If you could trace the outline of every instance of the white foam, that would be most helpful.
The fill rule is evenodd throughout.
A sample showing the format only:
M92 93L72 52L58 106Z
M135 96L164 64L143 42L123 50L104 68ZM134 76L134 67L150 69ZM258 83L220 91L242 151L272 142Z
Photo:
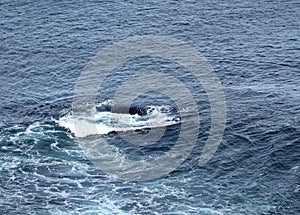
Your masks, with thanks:
M107 111L101 112L97 112L95 107L93 117L86 117L82 116L76 118L70 113L62 117L58 120L58 124L68 129L75 134L76 137L84 137L97 134L100 135L107 134L111 132L123 132L141 129L159 127L163 127L178 123L178 121L174 116L172 117L170 113L168 108L160 106L157 107L151 106L151 110L145 116L141 116L137 114L133 115L127 114L114 113Z

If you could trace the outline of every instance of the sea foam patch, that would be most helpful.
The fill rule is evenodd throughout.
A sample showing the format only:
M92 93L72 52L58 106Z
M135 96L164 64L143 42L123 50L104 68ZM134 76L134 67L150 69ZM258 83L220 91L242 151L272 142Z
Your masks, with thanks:
M102 135L107 134L113 132L122 132L138 130L150 128L164 127L180 123L180 118L175 114L171 112L171 108L163 105L159 106L149 106L145 107L145 113L144 115L124 113L116 113L109 111L108 105L107 101L106 101L96 106L92 111L93 112L92 116L90 115L84 115L75 118L71 112L63 116L57 121L59 125L68 129L77 137L86 137L90 135ZM103 108L104 105L107 108Z

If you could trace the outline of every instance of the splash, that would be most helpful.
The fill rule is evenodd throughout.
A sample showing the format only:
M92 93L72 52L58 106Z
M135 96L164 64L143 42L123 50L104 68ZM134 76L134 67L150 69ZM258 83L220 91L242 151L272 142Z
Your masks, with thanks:
M149 106L143 107L143 111L134 111L135 114L125 113L119 113L111 112L111 107L109 101L105 101L95 106L92 111L94 113L86 117L85 115L76 118L70 113L63 116L57 121L59 125L68 129L77 137L85 137L91 135L101 135L108 134L112 132L123 132L146 129L160 127L164 127L180 123L180 117L173 113L171 107L166 105L154 106ZM141 108L133 108L137 109L141 110ZM139 114L141 112L144 114ZM80 129L75 129L75 127Z

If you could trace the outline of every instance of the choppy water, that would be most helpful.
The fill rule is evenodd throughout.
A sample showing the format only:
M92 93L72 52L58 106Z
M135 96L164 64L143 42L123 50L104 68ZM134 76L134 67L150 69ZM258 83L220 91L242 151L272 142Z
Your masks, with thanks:
M0 214L15 214L295 214L299 213L300 187L300 107L300 30L300 2L296 0L288 1L181 1L122 1L118 2L106 1L56 1L42 2L10 1L2 0L0 4L0 93L0 114ZM202 89L195 87L193 93L198 99L201 126L197 144L189 159L174 171L162 178L146 182L123 182L112 178L96 168L86 157L70 130L60 125L70 112L75 85L85 65L99 51L106 46L129 36L146 34L165 35L185 41L202 53L214 67L223 85L227 103L227 124L222 143L211 161L202 168L196 164L204 142L208 136L210 117L208 100ZM99 101L107 101L116 87L133 71L141 71L145 68L166 71L184 71L179 66L160 59L137 59L118 67L114 73L117 78L105 83L107 91L99 96ZM165 111L163 123L171 123L165 141L172 141L179 129L177 123L171 125L176 114ZM138 120L129 126L143 128L144 124ZM151 101L150 97L143 100L147 106ZM177 76L189 82L191 77ZM116 128L111 124L105 124L108 129ZM112 132L107 138L115 138L116 134ZM145 152L157 150L152 148ZM103 114L98 120L103 120Z

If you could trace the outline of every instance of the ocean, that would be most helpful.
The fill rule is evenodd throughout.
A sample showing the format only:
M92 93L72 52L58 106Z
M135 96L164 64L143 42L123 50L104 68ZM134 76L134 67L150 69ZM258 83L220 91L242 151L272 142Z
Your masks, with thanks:
M37 1L1 0L0 5L0 168L0 214L211 214L300 214L300 29L300 2L296 0L283 1L275 0L254 1L228 0L141 1L133 0L125 1L65 0ZM200 166L199 162L214 128L219 128L215 149L207 152L211 156ZM201 66L192 53L178 50L170 41L178 42L200 54L213 71ZM118 45L132 38L142 38L149 56L127 57L141 51L138 43L130 43L125 48ZM113 99L115 95L133 96L130 107L123 102L115 104ZM99 83L102 65L115 64L111 71ZM94 74L85 82L85 75L95 64ZM177 51L175 58L165 58L173 49ZM83 99L76 103L77 92L83 92ZM204 76L199 76L188 68L197 68ZM160 131L162 136L156 141L152 140ZM89 115L74 115L77 110ZM205 76L208 69L214 76ZM179 63L181 58L190 64ZM115 47L109 56L109 48ZM76 128L75 120L81 121ZM155 165L149 163L157 158Z

